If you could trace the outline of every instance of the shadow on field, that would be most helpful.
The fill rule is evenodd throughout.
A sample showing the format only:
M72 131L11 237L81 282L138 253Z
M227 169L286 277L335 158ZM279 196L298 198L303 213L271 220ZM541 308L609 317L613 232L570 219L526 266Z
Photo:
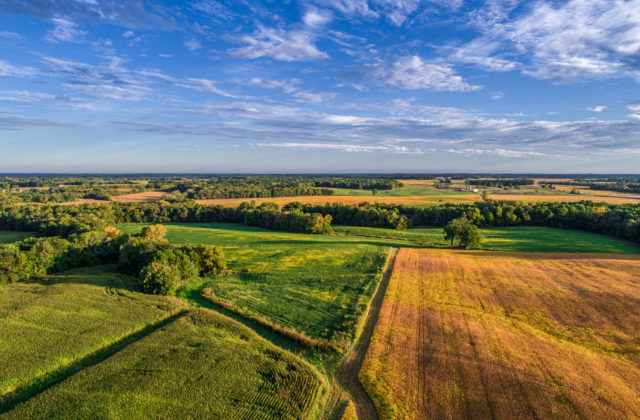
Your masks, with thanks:
M132 344L140 340L181 317L188 311L183 310L173 315L165 318L147 326L81 359L79 359L46 374L32 382L16 388L14 391L0 397L0 415L5 414L19 404L28 400L34 396L41 393L63 381L82 370L98 364Z

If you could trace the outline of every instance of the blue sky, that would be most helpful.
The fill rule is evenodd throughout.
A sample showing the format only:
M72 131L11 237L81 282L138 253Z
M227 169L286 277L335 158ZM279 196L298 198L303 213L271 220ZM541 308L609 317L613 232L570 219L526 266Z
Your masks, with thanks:
M521 1L515 0L374 0L232 1L198 0L181 2L85 0L3 0L0 9L0 172L439 172L468 172L639 173L640 161L640 0Z

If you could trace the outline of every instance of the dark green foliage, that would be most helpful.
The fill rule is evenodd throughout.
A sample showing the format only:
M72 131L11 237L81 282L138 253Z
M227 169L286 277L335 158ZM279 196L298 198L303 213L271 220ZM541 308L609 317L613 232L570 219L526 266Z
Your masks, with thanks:
M506 179L502 179L468 179L467 182L470 185L490 187L498 187L502 188L507 187L511 187L527 185L534 185L535 183L534 179L520 178Z
M458 240L458 246L470 249L479 248L483 239L483 237L478 227L473 224L465 217L461 217L450 221L444 228L445 240L450 240L450 246L453 247L455 241Z

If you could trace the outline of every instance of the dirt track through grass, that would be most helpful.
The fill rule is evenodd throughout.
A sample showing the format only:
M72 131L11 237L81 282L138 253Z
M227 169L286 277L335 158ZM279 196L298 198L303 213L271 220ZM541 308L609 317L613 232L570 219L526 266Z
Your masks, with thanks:
M374 420L379 418L375 406L358 378L359 373L368 350L370 343L379 315L388 284L392 274L398 249L392 247L389 257L385 273L371 302L361 334L352 348L345 356L336 369L334 378L339 386L349 394L349 396L355 407L358 419Z

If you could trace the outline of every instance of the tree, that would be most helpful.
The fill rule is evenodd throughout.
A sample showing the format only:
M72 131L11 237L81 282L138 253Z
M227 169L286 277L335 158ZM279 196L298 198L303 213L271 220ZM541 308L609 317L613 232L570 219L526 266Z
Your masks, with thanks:
M468 249L476 248L480 247L483 237L477 226L472 223L465 217L461 217L450 221L444 228L445 240L450 240L450 246L453 247L454 241L458 240L458 246Z
M181 278L181 274L178 268L161 260L152 260L140 273L140 277L142 281L143 289L145 293L170 296L174 295L179 281Z
M379 195L377 194L380 192L376 189L372 189L371 191L373 196Z
M161 241L165 240L165 238L167 231L165 227L161 224L157 224L146 227L142 229L141 236L145 239L155 241Z
M489 192L487 190L483 190L481 193L481 197L483 201L488 201L489 199Z

